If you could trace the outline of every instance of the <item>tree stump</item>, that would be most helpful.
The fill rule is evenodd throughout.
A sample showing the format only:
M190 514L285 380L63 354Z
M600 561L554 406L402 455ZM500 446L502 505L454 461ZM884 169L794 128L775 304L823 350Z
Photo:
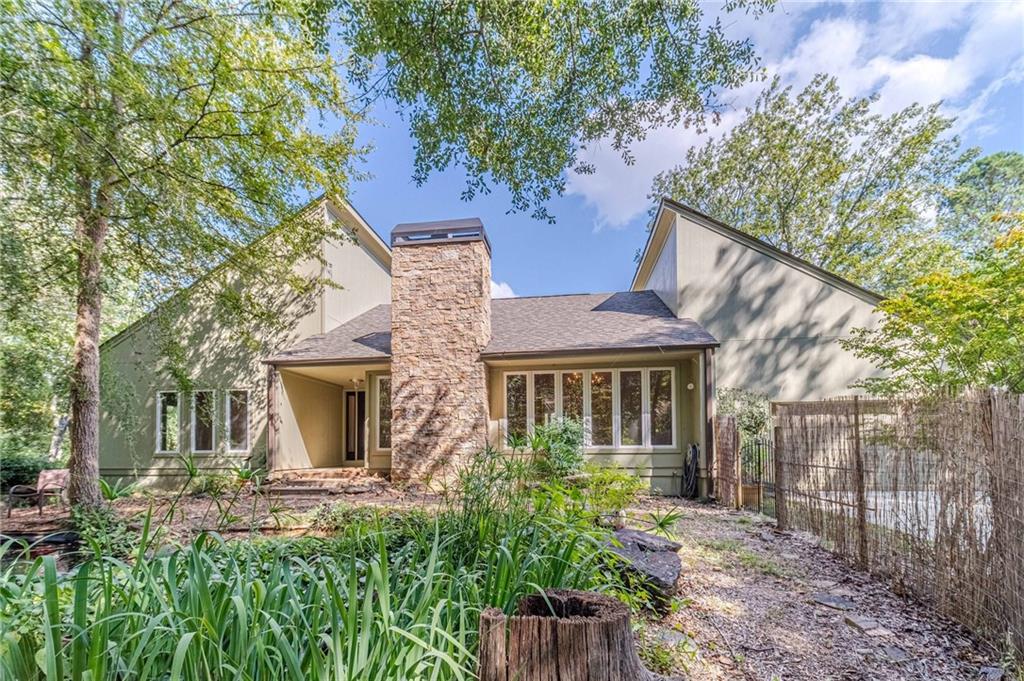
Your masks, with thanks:
M509 617L495 607L485 610L480 617L479 681L658 681L667 678L646 670L637 654L630 625L630 614L626 605L611 597L591 592L564 590L550 590L542 594L527 596L519 602L515 615Z

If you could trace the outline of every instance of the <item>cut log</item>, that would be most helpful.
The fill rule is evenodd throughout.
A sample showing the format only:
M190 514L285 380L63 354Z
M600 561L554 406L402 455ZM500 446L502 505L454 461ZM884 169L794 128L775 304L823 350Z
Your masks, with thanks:
M480 617L479 664L478 677L480 681L660 681L668 678L651 672L644 667L637 653L630 624L630 614L626 605L614 598L597 593L566 590L549 590L544 593L528 596L520 601L515 615L509 617L495 607L485 610Z

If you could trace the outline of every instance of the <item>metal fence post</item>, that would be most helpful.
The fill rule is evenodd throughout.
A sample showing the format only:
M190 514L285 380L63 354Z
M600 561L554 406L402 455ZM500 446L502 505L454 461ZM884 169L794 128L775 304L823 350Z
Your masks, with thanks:
M774 444L774 458L775 480L774 486L776 518L777 529L782 530L788 529L788 511L786 504L785 486L786 482L783 460L782 437L782 427L777 425L773 428Z

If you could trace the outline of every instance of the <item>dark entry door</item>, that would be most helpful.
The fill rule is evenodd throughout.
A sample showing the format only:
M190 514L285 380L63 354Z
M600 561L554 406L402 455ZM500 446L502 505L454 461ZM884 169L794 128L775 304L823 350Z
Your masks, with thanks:
M345 461L361 461L365 459L365 431L366 409L366 391L345 391Z

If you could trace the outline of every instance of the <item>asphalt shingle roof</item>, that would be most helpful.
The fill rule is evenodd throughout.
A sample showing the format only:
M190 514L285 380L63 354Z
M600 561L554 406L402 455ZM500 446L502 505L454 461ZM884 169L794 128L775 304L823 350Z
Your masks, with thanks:
M485 357L625 350L700 348L719 345L717 341L693 319L675 317L653 291L628 292L494 299L491 303L491 340L481 355ZM390 356L390 305L380 305L325 334L308 338L267 360L274 364L387 360Z

